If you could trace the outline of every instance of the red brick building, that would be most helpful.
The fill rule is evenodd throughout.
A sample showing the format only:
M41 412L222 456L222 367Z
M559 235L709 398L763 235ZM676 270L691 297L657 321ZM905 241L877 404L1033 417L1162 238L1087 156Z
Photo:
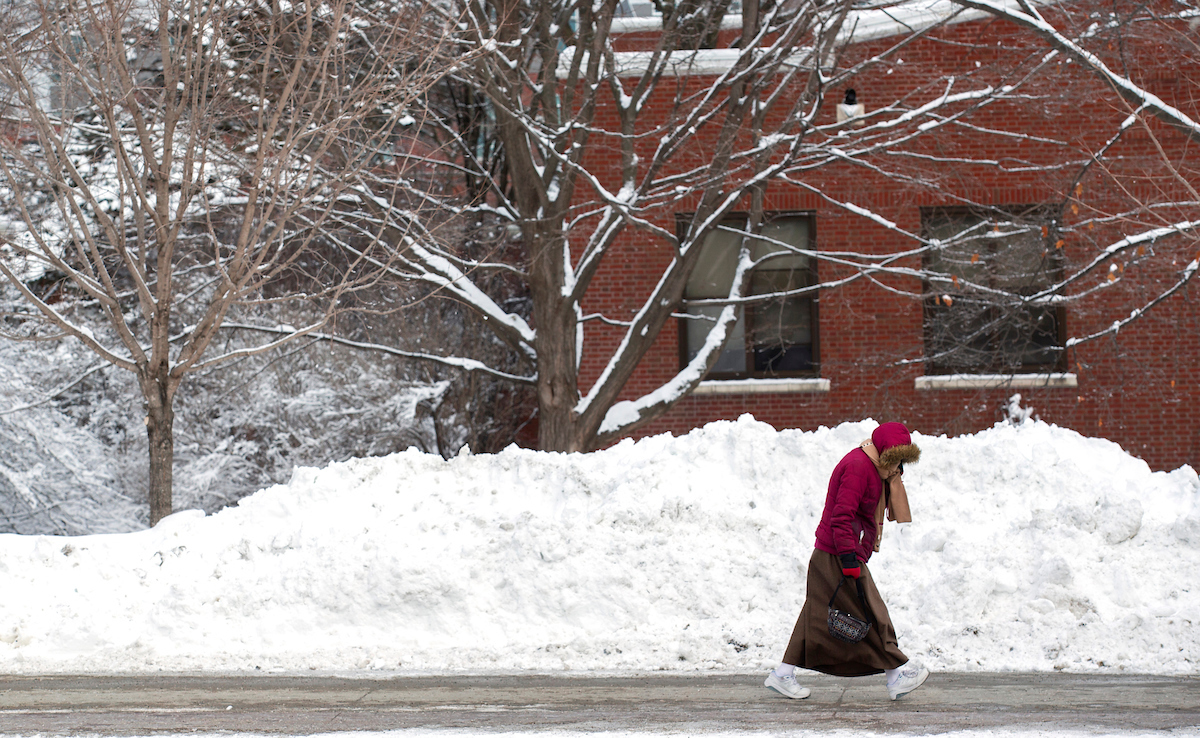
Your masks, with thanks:
M1064 54L1052 55L1045 41L1009 22L977 15L933 30L852 81L868 122L875 106L932 97L930 84L954 74L998 87L1023 79L1020 93L968 112L960 126L949 126L913 142L902 161L887 160L886 175L862 160L828 164L766 186L764 209L774 217L773 233L815 249L880 255L904 254L919 245L903 231L932 239L963 239L944 252L899 258L893 271L856 279L783 304L747 309L718 366L700 388L638 434L677 432L747 413L780 428L815 428L859 419L900 420L924 434L961 434L983 429L1003 418L1014 393L1042 420L1115 441L1157 469L1200 468L1200 288L1194 279L1120 330L1073 345L1066 341L1099 334L1173 285L1200 251L1195 235L1169 234L1101 261L1106 249L1157 224L1196 218L1196 140L1148 115L1123 128L1132 111L1105 83ZM1103 49L1135 82L1194 119L1200 118L1200 69L1174 51L1169 40L1129 36ZM585 312L620 318L634 309L672 252L669 244L630 231L602 269ZM958 280L986 285L1006 258L1041 264L1024 271L1031 291L1078 272L1066 302L1044 303L988 328L989 312L955 313L971 299ZM632 399L660 386L678 371L689 353L688 319L681 318L663 332L622 396ZM764 285L826 284L852 276L833 260L812 260L761 277ZM586 326L581 391L598 376L621 331L593 321ZM901 26L875 28L844 47L843 66L882 52L896 42ZM685 297L704 299L704 278L720 280L720 257L704 260ZM693 205L683 193L653 217L666 230ZM818 123L835 124L844 89L829 90ZM592 168L603 171L607 153L601 141L589 154ZM678 81L699 90L708 78L696 73ZM877 219L863 218L840 202L871 210ZM646 39L626 26L630 50ZM930 270L951 276L950 282L928 280ZM775 339L756 339L769 322ZM704 141L696 141L697 161L707 155ZM599 126L618 125L601 111ZM620 186L616 170L606 186Z

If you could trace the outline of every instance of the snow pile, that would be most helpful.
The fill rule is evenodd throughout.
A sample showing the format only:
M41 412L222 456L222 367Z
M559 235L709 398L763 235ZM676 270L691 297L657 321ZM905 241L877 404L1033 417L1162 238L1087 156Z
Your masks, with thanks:
M297 471L289 484L268 488L217 514L179 512L148 532L78 537L0 536L0 668L4 673L214 670L546 671L759 670L777 663L803 599L806 567L831 468L876 426L872 420L809 432L781 431L748 418L715 423L681 438L655 437L580 456L516 450L446 460L414 451ZM1194 673L1200 663L1200 482L1191 468L1157 474L1113 444L1036 421L954 438L919 436L923 459L905 473L915 520L905 527L889 523L872 567L908 655L942 670L1047 670Z

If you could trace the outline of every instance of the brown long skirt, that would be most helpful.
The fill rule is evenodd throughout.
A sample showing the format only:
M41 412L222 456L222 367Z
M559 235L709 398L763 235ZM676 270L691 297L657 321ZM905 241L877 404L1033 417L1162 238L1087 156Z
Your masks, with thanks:
M830 598L842 577L839 557L820 550L814 550L808 567L806 599L783 658L783 663L838 676L860 676L876 674L902 665L909 660L899 649L895 632L886 607L865 564L860 569L866 604L874 622L865 639L857 643L847 643L830 636L827 623ZM848 579L837 593L834 607L864 620L862 609L854 579Z

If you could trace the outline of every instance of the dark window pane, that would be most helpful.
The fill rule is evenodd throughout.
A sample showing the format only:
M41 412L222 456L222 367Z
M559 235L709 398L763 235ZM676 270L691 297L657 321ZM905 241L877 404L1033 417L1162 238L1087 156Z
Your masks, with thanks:
M750 330L747 337L755 358L754 370L762 372L806 371L812 369L811 299L804 297L781 297L752 305L749 311ZM760 271L752 276L752 294L784 293L810 285L809 270L798 270L784 271Z
M754 353L755 371L768 374L778 374L811 371L814 366L811 343L806 345L780 346L774 346L755 349Z
M704 344L722 309L721 307L695 306L687 308L686 312L690 317L686 319L686 342L687 350L685 363L694 358ZM739 373L746 371L746 355L744 347L744 319L740 316L730 330L720 355L711 373Z
M685 294L689 299L722 298L727 296L737 267L741 238L739 234L723 230L715 230L708 235L702 247L698 262L688 279ZM742 223L729 223L731 227L738 228L742 227Z
M739 308L738 320L728 333L718 361L709 373L709 377L770 376L780 374L810 374L815 370L814 327L815 302L811 296L790 294L816 283L808 256L795 250L808 248L809 216L789 216L775 218L763 226L760 237L748 243L749 256L760 263L750 275L745 295L773 295L768 299ZM685 291L685 300L720 299L728 296L736 272L743 237L740 233L719 230L709 235L702 247L698 264L690 276ZM680 333L683 344L680 357L686 362L694 358L702 347L723 306L718 305L686 305ZM741 219L725 223L731 228L743 229L746 223Z
M1061 257L1054 245L1057 213L1049 208L1023 207L983 212L957 209L933 209L922 212L925 236L940 243L940 248L928 254L924 263L928 272L925 317L925 348L928 373L1038 372L1060 369L1065 356L1061 346L1062 309L1032 305L1020 300L1053 284L1062 273Z

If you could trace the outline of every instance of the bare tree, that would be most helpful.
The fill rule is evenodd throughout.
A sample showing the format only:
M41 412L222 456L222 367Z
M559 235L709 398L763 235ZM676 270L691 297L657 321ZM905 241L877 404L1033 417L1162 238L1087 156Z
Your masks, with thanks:
M477 311L498 338L519 356L528 370L518 381L537 386L539 445L546 450L580 450L593 447L660 412L697 382L719 351L719 342L696 358L662 401L634 412L633 417L601 427L621 388L676 307L700 248L689 249L717 228L742 198L782 169L778 154L787 150L786 137L759 136L760 149L746 157L747 132L775 113L784 132L805 128L813 101L811 61L830 51L841 14L824 15L811 6L798 13L773 12L761 22L745 25L740 58L710 91L680 89L660 133L662 144L649 160L637 161L645 110L660 85L674 86L681 56L710 41L723 20L722 5L685 5L671 12L655 53L645 55L641 71L620 70L609 31L617 4L492 2L461 7L468 20L457 38L462 47L480 55L453 77L475 115L448 115L432 106L427 110L431 126L443 134L445 160L473 172L472 180L481 197L456 209L518 233L524 249L519 260L496 258L497 254L462 255L431 239L414 239L399 248L397 274L434 286ZM601 380L585 398L579 392L579 341L585 318L580 307L601 262L627 227L645 228L657 239L674 240L674 230L652 221L644 213L674 197L676 190L698 192L696 212L671 267L628 329L628 339ZM531 299L530 316L509 310L476 284L498 273L523 280ZM720 130L712 163L680 174L665 171L689 146L698 127ZM621 183L608 188L585 162L585 151L599 137L619 151L624 163ZM620 105L621 130L593 135L594 116L605 98ZM572 256L570 238L586 220L590 236L580 256ZM593 189L598 203L586 213L574 201L580 188ZM717 329L724 332L736 317L733 307L723 313ZM803 52L810 69L795 57L804 40L818 42ZM502 168L486 160L495 151L503 153ZM781 103L784 89L802 94ZM380 216L400 220L404 214L391 211ZM768 36L774 37L761 55L759 47Z
M567 451L593 449L659 416L693 388L728 353L724 343L748 306L760 305L760 314L782 318L786 308L770 305L792 296L815 295L819 286L800 276L815 257L856 264L856 278L889 266L876 259L825 256L787 237L763 209L769 181L839 161L841 126L817 125L825 92L902 48L914 37L906 33L878 57L836 70L839 35L854 6L850 3L745 4L736 31L725 31L726 48L707 49L722 38L725 3L663 5L662 30L647 49L626 52L611 28L620 3L498 1L463 5L458 44L475 55L453 74L456 85L473 92L475 116L451 116L431 105L425 112L426 129L438 130L443 146L424 163L470 170L476 199L440 198L440 205L460 216L471 215L519 233L523 248L519 260L506 253L466 254L414 230L402 208L379 207L379 218L410 233L398 239L393 273L431 286L473 308L524 363L527 372L515 380L536 386L540 448ZM953 91L931 85L911 93L925 101L888 109L872 132L860 137L869 152L880 152L953 122L956 112L998 97L990 85ZM627 315L584 314L603 263L635 236L664 246L669 256ZM635 401L618 398L665 325L681 316L697 327L694 348L675 377ZM739 241L729 279L701 296L685 294L708 241L731 237ZM580 386L582 343L585 325L619 330L606 365L585 393ZM496 273L525 283L532 307L527 315L507 309L478 284ZM363 179L364 199L379 204L395 182ZM790 361L787 345L773 345L765 353ZM688 216L677 221L672 209L685 202ZM481 145L480 128L497 146ZM486 158L499 150L503 168Z
M82 342L104 361L135 374L142 394L149 445L149 496L151 525L172 511L173 403L186 375L241 356L267 350L321 329L363 272L352 263L335 264L320 256L320 232L332 213L357 207L345 184L373 166L407 119L407 105L441 74L445 60L441 40L416 6L342 0L317 3L163 0L37 0L6 10L0 26L0 113L6 128L0 144L3 207L11 220L0 236L0 272L21 292L34 317ZM288 314L305 316L301 326L282 326L262 343L246 342L210 350L221 328L234 319L278 325L283 302L298 303ZM369 255L370 240L355 242Z
M620 3L490 1L464 5L459 47L477 54L452 75L484 110L467 126L430 106L425 119L446 145L424 163L470 170L480 199L440 198L447 211L508 223L525 245L520 259L464 253L410 228L398 245L393 273L434 287L473 308L527 366L517 381L537 386L540 448L575 452L601 446L661 415L729 357L729 336L743 330L748 361L805 361L779 327L771 339L757 342L747 310L783 325L788 301L868 282L925 306L926 344L910 357L882 359L894 365L920 362L935 371L1062 371L1068 348L1117 330L1187 285L1197 271L1194 259L1170 268L1195 236L1197 202L1174 153L1110 160L1106 155L1128 129L1149 114L1188 130L1194 123L1135 83L1140 67L1116 73L1049 26L1031 9L971 0L931 16L900 3L859 8L853 3L743 3L740 17L722 32L724 3L661 3L661 28L630 41L613 30ZM826 117L828 93L896 69L902 53L953 23L991 15L1023 24L1003 28L1014 43L997 55L995 40L964 46L964 53L992 60L968 71L925 68L919 81L887 84L888 96L867 113L846 99L848 121ZM1003 113L1072 104L1059 86L1063 53L1085 63L1106 84L1071 94L1106 95L1131 108L1095 144L1052 132L1010 129ZM813 196L891 239L888 249L837 250L791 236L766 203L778 185ZM1102 330L1069 336L1062 307L1085 308L1138 270L1145 263L1144 302ZM689 325L688 352L671 378L630 400L619 399L652 345L672 319ZM1038 172L1054 197L1034 208L974 199L968 182L975 172ZM622 287L623 306L604 308L602 266L639 243L664 255L647 279ZM897 224L848 182L862 183L861 190L933 194L950 205L927 210L920 228ZM528 316L507 309L477 285L479 278L500 273L525 281L532 304ZM721 239L733 240L728 280L708 280L705 247ZM895 23L884 39L856 46L847 42L857 26L884 19ZM1176 33L1191 11L1162 16L1145 11L1140 18L1121 17L1120 26L1163 24ZM606 359L586 387L581 359L585 337ZM1166 175L1179 186L1147 198L1142 183ZM409 221L403 209L379 207L379 218L395 227ZM384 190L394 183L362 179L365 196ZM1084 186L1107 196L1081 211ZM1002 162L985 143L1015 154ZM481 125L498 146L479 145ZM467 355L446 350L445 360L460 364ZM482 160L499 150L505 167ZM1095 32L1076 22L1079 39Z

